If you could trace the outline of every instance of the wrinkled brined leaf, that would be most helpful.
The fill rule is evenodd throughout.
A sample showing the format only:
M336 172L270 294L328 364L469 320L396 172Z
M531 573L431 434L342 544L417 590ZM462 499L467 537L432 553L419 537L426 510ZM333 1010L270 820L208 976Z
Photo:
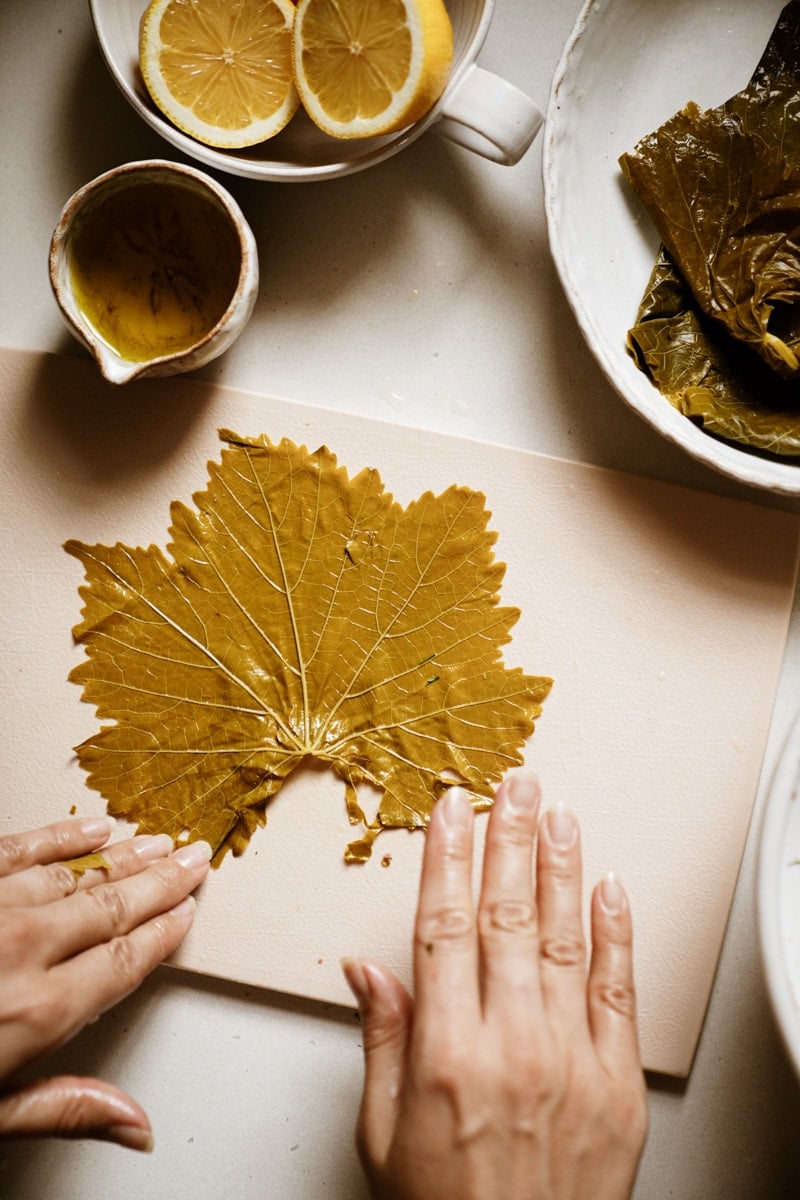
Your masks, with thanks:
M476 808L486 807L503 772L522 761L521 751L552 682L505 667L500 654L520 613L498 603L504 567L495 560L483 495L454 485L438 496L427 492L403 509L385 490L377 471L367 468L351 479L325 446L313 453L286 440L246 439L224 430L221 462L210 462L208 489L193 496L195 508L174 502L168 550L66 543L85 568L82 620L73 631L87 658L70 673L105 725L76 749L90 785L106 798L109 813L136 822L140 831L208 839L217 866L228 850L240 855L265 818L266 805L292 771L309 759L326 764L343 780L349 820L363 829L344 854L349 861L364 861L383 828L425 826L437 797L456 781L471 790ZM375 819L367 820L358 802L358 785L367 782L383 793Z
M759 357L702 313L666 250L662 246L633 327L628 331L627 346L635 361L672 405L711 435L777 456L800 457L800 400L797 382L781 378Z
M691 102L619 160L622 171L645 206L663 242L705 314L720 322L729 334L750 346L779 374L788 377L800 374L800 11L800 0L793 0L785 8L748 86L716 109L704 111Z

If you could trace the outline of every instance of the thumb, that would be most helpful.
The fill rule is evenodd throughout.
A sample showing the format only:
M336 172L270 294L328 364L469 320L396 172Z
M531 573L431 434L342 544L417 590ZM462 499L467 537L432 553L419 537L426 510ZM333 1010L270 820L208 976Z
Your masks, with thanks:
M368 1174L384 1163L392 1142L403 1091L406 1057L413 1007L411 998L397 979L386 969L367 960L345 959L342 963L343 973L357 1000L362 1023L365 1064L365 1081L356 1135L359 1152Z
M112 1142L132 1149L150 1151L153 1145L150 1123L144 1111L136 1102L113 1086L97 1079L72 1076L60 1076L35 1082L17 1089L0 1093L0 1137L23 1136L55 1136L69 1138L89 1137Z

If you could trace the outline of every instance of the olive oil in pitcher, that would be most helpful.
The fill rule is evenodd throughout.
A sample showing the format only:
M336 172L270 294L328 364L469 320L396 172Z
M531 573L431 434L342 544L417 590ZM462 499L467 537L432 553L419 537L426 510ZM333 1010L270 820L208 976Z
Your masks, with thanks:
M241 249L226 214L204 195L188 187L144 182L112 192L92 208L73 236L70 257L71 280L77 304L100 338L123 359L136 362L179 353L201 341L216 325L228 307L236 289L241 267Z

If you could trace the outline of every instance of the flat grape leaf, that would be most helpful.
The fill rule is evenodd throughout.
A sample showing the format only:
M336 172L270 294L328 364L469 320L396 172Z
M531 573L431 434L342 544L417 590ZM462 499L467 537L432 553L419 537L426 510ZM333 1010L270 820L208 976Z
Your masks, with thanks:
M667 250L691 289L698 307L753 350L780 376L797 379L800 374L800 70L800 0L792 0L783 11L748 86L715 109L702 111L692 102L620 158L621 169L649 213Z
M139 831L207 839L218 866L227 851L242 853L255 829L266 822L266 805L290 773L306 760L327 764L344 782L349 819L362 830L344 853L348 862L368 859L374 839L386 827L424 828L436 799L457 781L470 790L476 809L486 808L505 769L522 761L521 751L553 681L504 667L500 654L520 611L498 604L504 566L495 561L484 496L454 485L437 497L428 491L403 509L386 490L376 470L364 469L352 479L325 446L313 453L286 440L248 439L224 430L221 461L209 463L209 487L193 497L195 510L175 501L167 553L156 547L64 545L85 567L82 619L73 631L87 658L69 674L106 724L76 749L90 785L104 795L110 813L137 823ZM367 781L382 791L377 815L368 821L359 805L357 787Z

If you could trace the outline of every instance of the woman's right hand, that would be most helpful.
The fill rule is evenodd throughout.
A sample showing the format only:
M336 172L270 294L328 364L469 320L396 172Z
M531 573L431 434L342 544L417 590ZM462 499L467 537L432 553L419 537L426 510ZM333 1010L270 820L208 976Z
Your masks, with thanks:
M568 811L551 811L539 821L535 881L533 863L540 791L535 779L519 772L501 785L489 818L480 901L475 911L470 884L474 815L467 795L454 787L435 806L426 839L414 944L414 1000L388 971L372 962L349 960L344 971L358 1000L363 1024L366 1076L358 1130L359 1150L376 1198L392 1200L624 1200L632 1188L647 1126L646 1094L638 1047L633 982L631 916L625 891L612 877L597 885L591 902L592 950L589 965L581 920L581 855L578 823Z

